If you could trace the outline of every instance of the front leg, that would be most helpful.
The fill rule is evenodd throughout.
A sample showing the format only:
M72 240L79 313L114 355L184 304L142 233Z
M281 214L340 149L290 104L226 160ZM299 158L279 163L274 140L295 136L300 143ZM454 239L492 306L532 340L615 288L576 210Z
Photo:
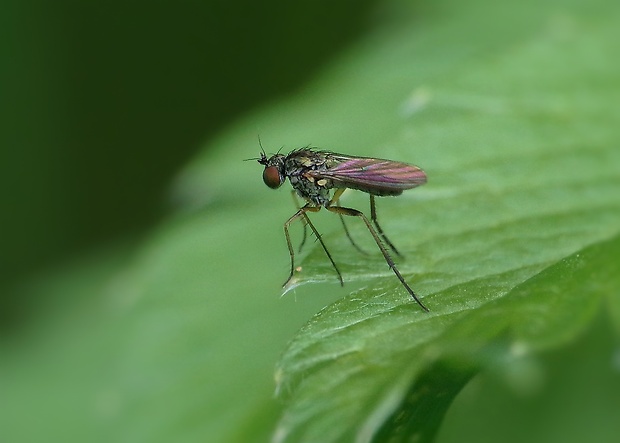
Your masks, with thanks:
M301 252L306 241L307 237L307 228L308 220L309 220L306 214L304 214L303 235L302 240L299 246L298 251L299 252ZM300 210L301 208L298 201L297 196L297 192L294 190L290 192L297 210Z
M311 229L315 235L322 247L336 272L341 285L343 285L343 281L342 276L339 270L321 237L321 236L312 223L307 215L307 212L318 212L321 207L319 206L313 206L309 203L308 203L297 211L296 213L285 222L284 227L285 235L290 256L291 262L290 275L283 285L285 288L293 277L295 268L294 263L294 251L290 237L289 230L290 224L299 218L303 218L305 222Z

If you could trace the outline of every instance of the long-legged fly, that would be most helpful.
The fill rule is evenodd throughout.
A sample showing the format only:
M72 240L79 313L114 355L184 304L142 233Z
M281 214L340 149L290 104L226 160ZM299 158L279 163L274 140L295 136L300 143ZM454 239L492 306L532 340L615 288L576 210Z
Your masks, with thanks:
M375 158L350 156L307 148L301 148L293 151L286 155L278 153L268 157L263 150L256 160L264 166L263 179L267 186L274 189L279 188L287 178L298 195L307 203L285 222L284 229L291 261L290 275L284 285L288 284L294 273L294 252L289 233L289 227L295 220L302 219L316 236L337 274L342 285L342 275L318 232L308 217L307 212L317 212L323 207L339 215L344 225L343 216L360 217L367 227L389 266L405 288L422 309L429 311L402 277L383 242L396 254L400 255L392 243L384 233L377 220L375 204L375 196L398 196L404 191L426 183L426 174L418 167L400 162ZM363 191L370 195L371 223L361 211L339 205L339 199L346 188ZM346 234L354 244L345 225Z

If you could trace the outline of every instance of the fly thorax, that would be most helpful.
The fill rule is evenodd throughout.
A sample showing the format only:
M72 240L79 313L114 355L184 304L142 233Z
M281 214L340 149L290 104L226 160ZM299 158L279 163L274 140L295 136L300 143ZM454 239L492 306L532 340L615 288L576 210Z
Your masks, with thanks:
M300 197L310 201L318 206L325 206L330 200L331 180L322 179L317 180L310 176L302 175L297 176L291 176L289 179L293 187L297 192Z

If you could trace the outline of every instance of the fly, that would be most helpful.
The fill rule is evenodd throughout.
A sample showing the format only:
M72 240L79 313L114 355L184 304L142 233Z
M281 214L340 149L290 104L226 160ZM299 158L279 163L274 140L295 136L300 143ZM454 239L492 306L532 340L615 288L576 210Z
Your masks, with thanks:
M364 222L382 253L386 262L407 291L423 310L428 311L400 273L390 255L384 243L396 254L401 255L384 233L377 220L375 201L375 196L396 196L407 190L424 184L427 180L426 173L416 166L390 160L375 158L350 156L307 148L301 148L293 151L286 155L278 153L268 157L263 150L256 160L264 167L263 180L266 185L273 189L279 188L287 178L298 195L307 203L285 222L284 229L291 261L290 275L284 285L285 287L294 276L294 253L289 232L290 224L301 218L315 235L335 270L342 286L343 280L339 270L318 232L308 217L307 212L317 212L323 207L341 217L347 235L357 249L344 223L344 216L358 217ZM341 206L338 200L347 188L358 190L370 194L371 221L359 210Z

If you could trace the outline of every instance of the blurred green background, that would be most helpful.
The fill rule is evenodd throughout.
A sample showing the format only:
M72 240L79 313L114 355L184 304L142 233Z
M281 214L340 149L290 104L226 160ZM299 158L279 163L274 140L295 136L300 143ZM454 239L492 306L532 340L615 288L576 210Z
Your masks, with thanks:
M2 65L0 76L3 210L0 295L0 441L198 442L367 441L422 435L418 441L563 441L616 441L620 393L618 339L620 316L618 263L620 255L620 84L617 31L620 9L612 0L440 1L403 0L234 3L219 1L141 2L7 1L0 6ZM429 174L429 184L401 197L378 201L381 223L407 258L398 261L402 273L431 309L431 314L420 313L378 255L359 256L342 236L338 222L322 211L313 218L343 272L345 286L341 289L321 251L310 241L299 258L299 287L282 298L280 288L289 268L282 224L294 209L287 188L275 192L263 186L259 164L241 161L258 155L258 134L268 152L311 144L343 153L385 157L420 164ZM367 211L367 196L353 193L347 204ZM370 251L364 228L351 223L352 234ZM397 421L414 411L419 406L410 424Z
M32 301L12 297L8 289L39 270L111 242L139 237L169 210L166 193L174 176L196 151L230 122L259 103L289 94L302 86L319 69L373 22L374 1L274 1L237 3L226 1L133 2L107 1L6 1L0 7L2 68L0 73L2 170L1 185L5 193L1 259L2 329L10 328L26 314ZM256 145L247 150L255 155Z

